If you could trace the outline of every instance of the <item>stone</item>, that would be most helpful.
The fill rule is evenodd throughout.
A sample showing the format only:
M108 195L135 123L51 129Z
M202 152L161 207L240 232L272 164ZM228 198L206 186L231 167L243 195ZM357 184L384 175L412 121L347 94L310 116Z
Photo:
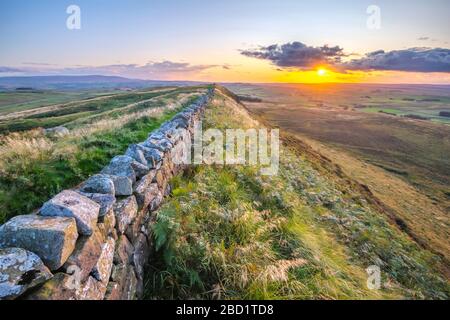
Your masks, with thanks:
M141 144L137 145L143 153L144 157L146 158L149 169L152 169L159 168L164 157L164 153L154 148L149 148Z
M116 217L116 227L119 233L123 234L128 226L132 223L136 216L138 211L138 207L135 196L131 196L127 198L119 201L114 205L114 213Z
M102 173L105 174L120 176L124 176L131 179L132 183L136 183L136 178L139 178L145 175L150 170L147 166L135 160L132 157L125 155L121 156L117 156L112 159L109 165L102 170Z
M100 205L86 197L83 196L76 192L69 190L67 190L60 193L44 204L40 211L40 216L47 216L71 217L75 219L77 224L78 232L83 235L91 235L97 223L100 209Z
M128 273L128 269L133 266L126 264L120 264L116 265L113 265L112 269L111 278L112 282L120 283L121 284L125 284L126 282L126 277Z
M95 279L94 277L90 276L87 280L83 287L82 287L77 294L77 300L90 301L96 301L103 300L105 296L107 289L107 283L102 282Z
M112 176L114 175L110 176L114 184L115 188L115 195L118 196L128 196L133 194L133 182L129 177L123 176Z
M170 196L170 195L172 191L172 186L169 184L168 183L164 191L163 197L165 197Z
M59 136L57 137L62 137L67 135L71 133L70 132L67 128L62 126L59 126L57 127L45 129L45 134L50 135Z
M129 268L128 273L126 277L126 282L124 286L124 292L123 290L122 300L135 300L137 297L137 287L138 281L134 271L133 268Z
M79 190L86 193L90 193L105 194L114 195L115 191L114 184L109 175L101 174L96 174L88 179L82 186Z
M76 246L74 251L65 263L63 267L66 272L71 273L76 271L78 276L80 277L80 281L84 282L88 277L95 266L101 255L104 238L98 229L90 236L83 236L78 239Z
M191 119L187 116L183 114L179 114L173 119L173 123L177 126L175 126L178 130L178 128L182 128L184 129L188 128L191 122Z
M143 177L137 184L134 190L134 194L136 198L138 204L138 208L141 209L147 208L147 207L157 194L158 188L157 183L152 183L155 175L155 171L151 171L151 173Z
M134 253L134 248L133 246L125 235L121 235L118 240L114 255L114 259L113 260L115 264L128 264L132 261L133 251Z
M102 170L103 175L104 174L114 175L116 176L127 177L133 182L131 183L135 183L136 179L136 174L132 166L131 167L131 163L136 161L134 159L128 156L115 156L111 161L109 165Z
M99 218L103 217L105 215L110 211L111 211L116 201L116 199L113 195L109 194L89 193L80 192L80 194L90 199L100 205Z
M98 228L102 235L105 240L108 236L112 236L115 238L113 234L115 230L116 220L115 215L113 209L111 209L105 216L101 217L98 224Z
M112 301L114 301L121 300L122 292L122 287L119 283L111 282L110 282L107 287L106 295L105 296L105 300Z
M150 135L150 136L142 145L148 148L151 148L156 149L164 153L170 150L173 146L171 142L166 138L161 138Z
M92 272L93 277L97 280L103 282L106 286L109 280L113 263L113 257L114 257L116 241L110 237L103 245L101 254Z
M57 270L65 263L67 259L73 252L78 236L75 219L66 217L45 217L34 215L25 215L21 216L17 216L13 218L0 227L0 248L11 247L19 247L35 253L39 256L47 267L51 270Z
M24 298L26 300L78 300L78 285L74 277L70 275L63 273L57 273L53 278L43 284L40 288L25 295Z
M149 214L148 210L140 210L132 224L129 225L126 230L125 233L129 240L133 243L141 231L143 227L143 224L147 215Z
M147 239L145 235L141 233L137 238L134 245L135 249L133 256L133 265L134 263L137 278L143 280L144 278L144 271L148 263L149 258L150 254L150 248Z
M158 193L156 197L152 200L150 204L149 209L151 212L155 211L160 208L161 205L163 200L163 194L161 190L158 190Z
M137 179L139 179L146 175L149 171L151 169L146 166L136 161L133 161L131 164L132 167L135 172Z
M126 155L132 158L136 161L146 166L148 165L148 163L144 155L143 151L140 147L140 146L136 144L133 144L129 146L125 154Z
M166 181L165 177L166 169L163 165L160 170L157 171L153 180L153 182L157 184L159 188L163 189L165 186Z
M18 297L28 290L37 286L52 278L53 275L36 254L20 248L8 248L4 249L0 249L0 300L5 299L14 299Z

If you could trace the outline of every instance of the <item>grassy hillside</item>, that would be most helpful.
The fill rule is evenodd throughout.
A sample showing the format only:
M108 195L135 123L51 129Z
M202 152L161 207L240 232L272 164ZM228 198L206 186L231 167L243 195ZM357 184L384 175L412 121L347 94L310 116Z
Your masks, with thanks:
M275 176L261 176L257 167L241 166L198 166L174 180L173 196L158 212L153 230L157 252L147 276L146 298L255 299L366 299L427 298L448 299L450 292L448 279L444 273L445 263L440 257L422 248L396 225L361 190L350 183L344 184L334 177L340 174L322 167L320 156L316 157L301 145L287 139L282 148L279 174ZM243 128L253 126L253 121L245 112L243 106L238 104L224 91L216 91L215 98L207 111L203 125L207 128ZM382 271L382 289L370 291L366 285L367 275L365 269L371 265L379 265Z
M279 126L313 148L320 154L329 159L350 177L357 182L381 204L387 215L422 246L450 260L450 221L448 215L450 208L450 127L446 125L377 113L361 112L362 108L352 107L362 104L363 100L378 101L386 112L394 113L398 110L409 112L435 112L439 109L448 107L449 86L354 85L331 85L325 86L287 86L273 88L266 86L249 87L245 86L237 87L237 91L263 98L261 103L244 102L251 112L270 124Z

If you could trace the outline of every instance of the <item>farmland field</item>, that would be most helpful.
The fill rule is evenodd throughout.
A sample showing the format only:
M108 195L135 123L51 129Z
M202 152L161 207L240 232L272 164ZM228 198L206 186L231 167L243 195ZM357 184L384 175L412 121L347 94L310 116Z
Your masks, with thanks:
M326 85L269 86L229 85L239 95L261 98L262 102L245 102L247 108L270 124L278 126L284 131L293 133L339 166L349 175L361 183L391 210L393 218L414 237L420 242L431 244L438 251L448 253L448 213L450 208L450 127L446 122L446 118L438 116L440 110L450 110L450 88L443 86L422 86ZM406 114L423 115L431 120L420 120L402 116Z

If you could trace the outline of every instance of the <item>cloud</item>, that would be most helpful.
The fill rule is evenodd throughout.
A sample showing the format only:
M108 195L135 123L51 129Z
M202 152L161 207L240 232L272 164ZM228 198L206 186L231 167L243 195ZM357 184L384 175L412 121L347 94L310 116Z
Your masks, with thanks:
M277 44L259 48L254 50L241 50L241 54L249 57L271 61L276 66L283 69L294 68L306 70L316 69L318 65L325 65L345 73L346 70L382 70L416 72L450 72L450 49L438 48L413 48L390 51L378 50L348 61L342 61L346 58L350 58L356 54L346 54L342 48L338 46L330 47L326 45L321 47L316 47L308 46L300 42L293 42L280 45Z
M17 68L13 68L4 66L0 66L0 73L19 73L24 71L22 70Z
M174 75L179 75L197 73L211 68L218 67L218 65L194 65L182 62L161 61L163 62L150 62L144 65L132 64L119 64L100 66L82 66L71 68L65 68L64 73L89 74L118 75L133 77L145 78L154 77L164 77Z
M430 37L425 37L427 36L423 37L420 37L416 39L420 41L425 41L430 40Z
M58 66L55 64L48 63L34 62L24 62L21 64L25 65L38 66Z
M385 70L398 71L421 72L450 72L450 49L436 48L411 48L409 49L389 51L387 52L380 50L366 54L367 55L359 59L355 59L343 64L343 67L348 70Z
M275 64L276 66L285 68L293 67L301 69L312 69L318 65L337 65L345 55L342 48L338 46L330 47L326 45L321 47L316 47L308 46L300 42L293 42L280 45L275 44L265 47L261 47L254 50L242 50L240 54L250 57L261 59L268 60Z

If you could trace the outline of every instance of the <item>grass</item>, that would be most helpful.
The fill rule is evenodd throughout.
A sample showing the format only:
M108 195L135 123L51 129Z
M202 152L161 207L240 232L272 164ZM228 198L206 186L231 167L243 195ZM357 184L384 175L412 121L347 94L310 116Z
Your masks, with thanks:
M43 135L41 131L37 129L9 135L3 138L0 144L0 224L15 215L28 214L40 206L52 196L64 189L74 187L91 175L97 173L116 155L123 154L130 144L140 142L146 139L149 133L160 126L163 122L169 119L185 105L190 103L197 97L195 89L188 90L184 89L179 92L159 101L158 107L152 104L144 108L124 110L118 115L110 115L92 119L87 123L79 123L73 126L69 136L61 137L50 137ZM174 103L174 99L178 99L182 103Z
M165 92L153 92L149 92L120 94L109 97L89 100L80 102L70 103L53 108L47 111L33 113L22 117L18 119L10 119L0 122L0 133L23 131L39 127L49 128L61 125L96 115L100 115L107 112L125 107L133 103L137 103L151 99L163 94Z
M385 108L369 107L370 108L365 108L361 110L365 112L377 113L381 112L394 115L400 115L404 114L400 111L396 109L389 108Z
M365 89L358 86L333 86L325 94L303 86L300 91L295 88L283 88L280 92L268 87L257 87L254 94L260 97L259 92L263 88L268 96L272 92L273 98L265 97L264 102L258 104L250 103L246 104L250 110L273 124L302 137L315 141L337 151L333 157L339 157L341 152L348 153L355 158L377 166L415 188L424 196L434 203L432 208L427 204L420 207L422 218L438 212L450 210L450 198L446 195L450 181L450 162L447 154L450 154L450 144L447 138L450 134L450 126L429 121L412 120L401 116L389 116L378 112L381 108L387 112L399 111L403 114L418 114L430 116L448 107L448 100L440 96L448 95L448 88L441 89L435 94L436 88L407 86L400 88L393 86L369 86ZM322 100L327 107L303 107L303 101L307 97ZM341 105L351 106L355 105L374 106L376 112L360 112L364 107L344 109ZM445 223L440 234L448 237L448 223ZM399 208L407 214L412 211L417 211L412 204L406 209ZM433 219L427 225L442 226L442 222ZM427 97L431 100L439 95L439 102L423 102ZM392 190L387 190L386 197L394 197ZM364 184L371 186L371 179L365 179ZM403 101L410 95L414 101ZM419 202L411 197L410 203ZM418 95L421 90L429 94ZM397 202L401 202L405 199L398 197ZM447 247L447 258L450 255ZM442 208L435 211L436 206ZM366 94L371 99L365 99ZM396 93L390 92L395 89Z
M158 212L153 230L156 248L156 253L146 279L146 299L385 299L410 298L421 299L447 299L449 295L449 283L440 273L440 258L421 248L387 219L385 215L370 206L362 195L346 186L336 185L333 180L316 169L315 164L286 145L282 150L279 176L260 176L258 167L240 166L198 166L172 181L173 195ZM216 90L216 97L206 114L203 128L241 128L249 125L250 120L241 114L243 108ZM366 284L367 276L365 269L371 265L379 265L382 271L382 289L368 290Z

